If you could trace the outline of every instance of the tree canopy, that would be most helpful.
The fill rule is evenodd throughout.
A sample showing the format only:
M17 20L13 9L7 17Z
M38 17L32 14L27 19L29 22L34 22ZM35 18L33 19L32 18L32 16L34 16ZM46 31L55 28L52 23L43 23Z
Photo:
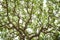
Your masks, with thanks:
M60 40L60 0L0 0L0 40Z

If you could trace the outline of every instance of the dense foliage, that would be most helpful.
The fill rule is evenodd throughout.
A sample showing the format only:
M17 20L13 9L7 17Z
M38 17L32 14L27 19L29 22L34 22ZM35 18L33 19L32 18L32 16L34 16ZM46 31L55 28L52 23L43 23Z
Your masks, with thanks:
M60 40L60 0L0 0L0 40Z

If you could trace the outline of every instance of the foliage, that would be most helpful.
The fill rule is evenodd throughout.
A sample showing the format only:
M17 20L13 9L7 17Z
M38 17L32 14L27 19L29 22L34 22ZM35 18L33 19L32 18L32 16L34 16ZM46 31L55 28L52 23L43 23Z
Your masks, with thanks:
M60 0L1 0L0 3L0 39L3 40L60 40Z

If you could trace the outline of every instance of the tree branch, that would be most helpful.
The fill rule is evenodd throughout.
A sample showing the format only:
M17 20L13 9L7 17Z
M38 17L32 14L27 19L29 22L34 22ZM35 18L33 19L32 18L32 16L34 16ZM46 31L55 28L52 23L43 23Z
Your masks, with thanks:
M31 38L38 37L39 36L43 29L43 28L42 26L40 30L39 28L39 32L30 36L29 40L33 39Z
M20 30L21 30L23 29L18 30L20 29L16 28L18 26L15 26L10 20L9 16L8 12L9 14L8 9L8 0L6 0L6 4L7 8L6 7L7 13L7 18L9 22L10 23L11 23L16 30L21 34L22 34Z
M25 24L24 30L28 29L27 28L27 26L30 20L31 20L33 8L33 1L32 4L31 13L28 12L28 1L27 3L27 13L28 13L30 18L29 18Z

